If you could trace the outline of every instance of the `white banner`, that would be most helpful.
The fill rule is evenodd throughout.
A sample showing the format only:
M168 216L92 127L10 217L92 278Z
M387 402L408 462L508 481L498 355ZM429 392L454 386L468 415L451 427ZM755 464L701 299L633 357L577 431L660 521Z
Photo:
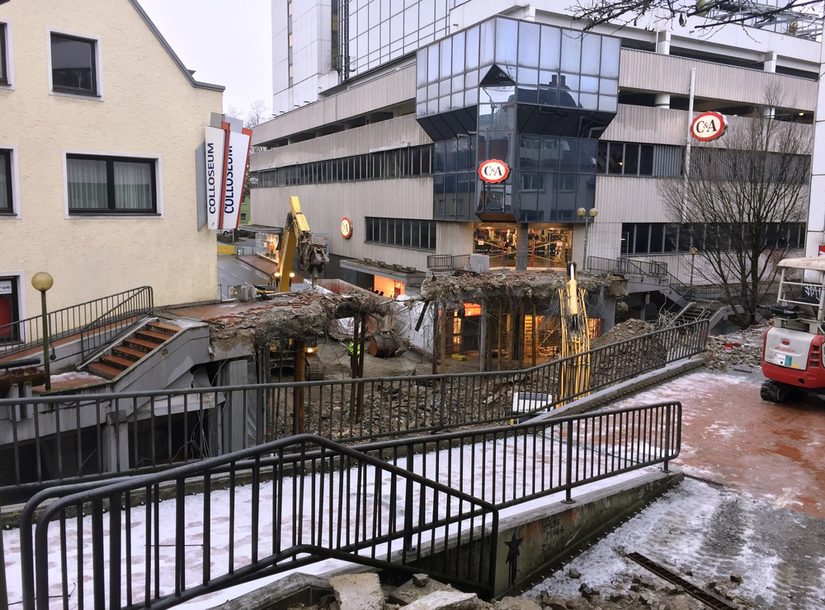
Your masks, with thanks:
M227 157L224 203L220 226L221 230L231 230L238 227L240 215L240 207L242 202L244 178L251 137L251 130L245 129L241 132L229 132L229 145Z
M218 229L220 225L220 217L222 205L225 151L225 130L206 126L205 132L206 193L207 209L207 229Z

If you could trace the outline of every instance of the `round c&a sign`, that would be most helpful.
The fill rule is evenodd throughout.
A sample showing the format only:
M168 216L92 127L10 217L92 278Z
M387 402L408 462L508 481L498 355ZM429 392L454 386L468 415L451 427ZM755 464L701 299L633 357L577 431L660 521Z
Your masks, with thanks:
M509 167L506 162L496 159L489 159L480 164L477 171L481 180L488 183L500 183L506 180L509 175L510 171Z
M701 113L692 120L690 127L691 136L696 139L703 142L708 142L716 139L722 136L725 132L727 128L727 120L721 113L709 111Z

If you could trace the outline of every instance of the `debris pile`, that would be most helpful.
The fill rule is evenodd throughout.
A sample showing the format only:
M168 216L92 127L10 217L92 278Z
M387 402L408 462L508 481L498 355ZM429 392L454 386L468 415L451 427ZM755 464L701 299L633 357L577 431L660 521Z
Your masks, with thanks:
M559 610L590 610L598 608L602 610L633 610L641 608L676 610L699 610L706 607L703 603L686 593L684 589L657 577L633 575L629 583L614 582L611 588L603 590L595 589L583 581L579 587L581 598L574 598L558 596L546 591L539 592L536 599L544 609ZM743 580L742 574L732 573L728 582L713 581L704 586L705 591L727 603L731 607L743 610L751 608L752 604L736 595L736 589ZM572 579L578 579L582 577L576 570L570 569L567 576ZM686 572L686 576L693 575Z
M524 271L503 270L482 273L457 272L451 275L433 275L425 279L421 288L422 299L435 300L448 305L458 306L466 301L496 304L506 304L518 301L525 305L545 307L558 298L558 290L567 282L567 275L562 271ZM604 275L578 274L577 279L578 285L589 293L599 293L604 289L610 296L619 297L626 295L626 283L623 277L608 274Z
M714 336L709 337L707 344L708 354L706 362L706 367L712 370L726 371L733 370L747 372L760 368L761 362L762 340L766 327L762 325L756 325L744 330L724 335Z
M626 321L616 325L607 332L591 341L591 348L595 348L610 344L619 342L635 338L653 332L655 329L654 325L637 319L630 319Z
M641 608L668 610L699 610L706 605L689 595L680 587L651 575L635 575L626 581L614 583L609 589L599 590L582 581L577 596L558 596L547 590L531 595L504 597L493 602L486 602L473 593L466 593L434 579L425 574L417 574L400 586L394 587L381 583L378 574L372 572L345 574L328 578L313 576L296 575L235 600L225 605L226 610L235 610L241 607L258 608L286 593L297 602L292 605L279 606L294 610L475 610L633 610ZM742 580L741 574L733 573L727 582L714 581L707 584L705 590L729 607L745 610L752 608L751 603L735 595ZM295 589L299 589L299 583L289 584L295 579L310 579L314 592L312 602L301 603ZM571 569L568 573L569 578L581 579L581 575Z

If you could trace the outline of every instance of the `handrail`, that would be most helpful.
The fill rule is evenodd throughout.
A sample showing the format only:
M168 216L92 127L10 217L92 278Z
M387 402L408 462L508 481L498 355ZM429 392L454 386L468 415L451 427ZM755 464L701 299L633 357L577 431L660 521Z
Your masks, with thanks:
M24 507L21 529L23 608L46 610L50 602L50 578L59 580L65 598L68 582L75 582L74 599L85 599L91 607L166 607L260 576L285 571L330 556L369 565L419 571L414 564L434 551L475 543L478 560L471 567L458 553L429 568L431 573L492 592L498 531L498 509L491 503L397 465L315 435L303 434L153 474L129 477L93 488L83 485L45 506L31 531L41 502L55 493L47 493L33 499ZM236 561L235 551L242 541L236 534L236 497L247 492L252 496L251 515L243 515L244 524L251 521L251 552ZM214 475L229 474L228 498L215 505L216 510L228 510L229 527L224 528L212 519ZM172 484L175 498L174 514L161 522L160 488ZM186 488L197 483L204 500L193 510L186 507ZM194 554L186 548L194 535L190 519L200 519L201 552ZM173 531L173 553L161 552L159 541L167 539L169 529ZM49 536L49 525L56 520L62 524L58 545ZM90 557L84 553L71 563L66 560L72 548L90 547ZM228 548L228 565L212 557L213 547ZM91 517L76 519L77 527L68 532L64 527L70 512ZM236 477L243 472L249 474L251 489L239 488ZM142 548L145 563L134 571L131 557ZM89 591L81 574L87 570L95 576ZM60 555L59 570L50 569L50 554ZM185 573L194 563L199 569L197 579ZM107 512L111 535L107 537L103 523ZM142 518L142 527L129 527Z
M114 308L111 303L119 300L121 304L135 298L145 297L144 307L134 309L133 315L149 315L153 310L152 287L144 286L56 310L48 313L50 341L55 341L78 334L81 330L101 317L100 310L104 308L108 311ZM0 336L10 335L15 338L14 342L0 343L0 357L28 350L39 346L42 340L42 316L36 316L31 318L15 321L0 326Z
M707 320L672 327L588 351L582 362L590 363L590 388L568 396L562 393L560 383L561 370L583 356L573 356L519 370L430 375L293 382L82 395L51 395L0 400L0 415L8 413L8 423L0 431L0 441L7 449L9 458L6 478L0 485L2 493L30 494L50 484L114 476L125 471L142 472L157 470L259 444L299 432L311 432L337 441L354 443L437 432L468 426L491 425L561 406L580 397L704 351L707 334Z
M79 330L81 349L81 360L85 360L97 349L139 322L138 317L153 314L153 289L149 287L143 287ZM132 301L136 302L136 307L126 310L111 318L106 318L112 313L124 307ZM101 334L94 331L103 327L109 327L105 333ZM119 324L117 323L132 320L127 324Z
M643 261L622 257L615 259L611 259L602 257L588 256L588 269L594 271L611 272L621 274L634 274L661 278L667 276L667 264L656 261Z

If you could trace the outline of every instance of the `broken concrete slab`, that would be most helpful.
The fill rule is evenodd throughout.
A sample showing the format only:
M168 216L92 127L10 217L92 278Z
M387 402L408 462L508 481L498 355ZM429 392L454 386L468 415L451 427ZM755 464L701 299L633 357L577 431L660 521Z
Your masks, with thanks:
M508 596L503 598L495 603L494 610L542 610L542 607L538 603L531 599L523 597L512 597Z
M388 596L390 601L399 603L403 605L408 605L419 599L437 591L456 591L449 585L438 581L429 577L421 578L422 575L414 575L412 579L398 587Z
M452 591L436 591L418 599L405 607L405 610L480 610L483 608L490 608L490 606L479 599L475 593L465 593L454 590Z
M384 610L384 596L377 573L357 573L330 577L329 582L332 587L341 610Z

